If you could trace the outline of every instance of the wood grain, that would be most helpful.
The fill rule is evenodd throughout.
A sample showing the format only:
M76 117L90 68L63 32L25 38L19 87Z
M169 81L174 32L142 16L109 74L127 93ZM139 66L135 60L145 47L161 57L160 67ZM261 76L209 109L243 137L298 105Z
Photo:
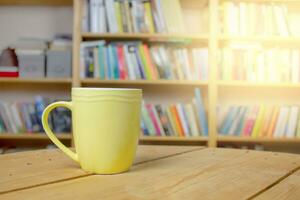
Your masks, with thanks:
M298 200L300 196L300 172L299 170L294 173L290 175L286 178L268 190L259 195L255 198L253 199L258 200L270 199L275 200Z
M300 166L300 159L299 155L274 153L270 152L261 152L245 150L215 149L205 149L200 151L193 151L186 153L149 162L142 163L133 167L129 173L110 176L105 176L95 175L42 186L0 195L0 199L4 200L9 199L41 199L46 196L50 199L88 199L166 199L228 199L232 200L237 199L246 199L264 190Z
M58 150L42 150L40 151L24 152L20 153L3 155L0 156L0 194L10 191L42 185L48 183L55 182L78 177L90 175L79 168L79 165L71 160L60 151ZM135 163L136 164L169 156L184 152L204 148L202 147L188 147L166 146L161 147L155 146L139 146Z

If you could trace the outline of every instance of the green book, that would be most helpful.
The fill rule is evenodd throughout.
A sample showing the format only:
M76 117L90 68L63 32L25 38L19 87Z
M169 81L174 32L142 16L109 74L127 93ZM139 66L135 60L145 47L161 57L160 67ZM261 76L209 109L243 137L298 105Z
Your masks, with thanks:
M151 76L150 67L147 62L146 59L145 53L143 48L141 43L140 45L139 43L138 50L139 54L142 62L142 64L144 68L146 80L151 80L154 78Z

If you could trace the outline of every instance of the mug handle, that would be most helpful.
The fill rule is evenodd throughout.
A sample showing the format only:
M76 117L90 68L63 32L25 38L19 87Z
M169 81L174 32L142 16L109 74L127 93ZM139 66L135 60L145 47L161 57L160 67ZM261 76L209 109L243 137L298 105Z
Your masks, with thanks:
M49 114L54 108L59 107L65 107L71 110L72 112L72 104L71 102L59 101L60 102L55 102L47 106L43 112L42 119L42 124L44 129L46 133L53 143L67 155L72 159L77 162L79 162L78 159L78 155L65 146L61 141L60 142L50 128L48 122L48 118Z

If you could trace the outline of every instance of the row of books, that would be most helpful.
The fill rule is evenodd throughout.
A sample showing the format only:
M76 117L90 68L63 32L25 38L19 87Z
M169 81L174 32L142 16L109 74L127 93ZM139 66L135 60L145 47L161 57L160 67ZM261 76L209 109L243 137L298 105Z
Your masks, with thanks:
M88 41L81 43L81 58L80 69L82 78L89 77L104 79L139 80L137 79L150 80L164 79L171 80L208 80L208 48L195 48L189 49L180 47L163 45L154 45L149 47L148 45L140 42L115 42L106 44L104 41Z
M272 3L240 2L227 1L223 3L223 31L225 34L238 35L265 35L290 36L291 32L288 16L288 10L286 5L278 3Z
M300 137L300 125L299 110L299 106L268 106L262 105L260 106L231 106L226 110L220 110L219 116L220 116L218 127L219 129L219 133L223 135L248 136L254 137L288 137L286 138Z
M182 104L184 103L178 103L169 105L151 104L144 102L142 106L142 113L141 128L144 135L157 136L178 136L182 137L199 136L201 135L206 136L208 135L207 119L206 116L200 89L196 87L195 92L195 97L192 103Z
M300 51L297 49L284 49L280 48L264 49L258 46L256 48L255 46L251 47L235 46L237 47L225 48L220 51L220 57L221 57L219 65L219 79L224 80L240 80L256 82L300 82Z
M0 133L11 133L15 134L27 132L25 133L38 133L43 132L43 129L41 119L43 111L50 102L49 100L38 95L33 102L23 102L9 103L1 101L0 104ZM69 110L65 108L60 107L53 110L50 114L49 120L49 124L52 129L55 133L70 133L71 129L71 114Z
M82 24L82 28L84 32L104 33L131 32L153 33L156 32L163 33L168 32L172 33L185 32L185 28L183 20L183 16L181 6L179 0L147 0L143 1L135 0L134 1L128 0L85 0L83 4Z

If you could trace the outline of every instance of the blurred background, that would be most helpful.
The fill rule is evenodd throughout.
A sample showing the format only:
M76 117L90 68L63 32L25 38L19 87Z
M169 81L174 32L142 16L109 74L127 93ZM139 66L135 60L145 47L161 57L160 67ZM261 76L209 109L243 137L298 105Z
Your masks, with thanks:
M43 109L51 102L59 100L71 100L71 87L97 87L142 88L144 99L142 107L140 143L162 145L199 145L213 147L237 148L300 153L300 120L299 116L300 84L300 31L298 23L300 18L300 1L292 0L123 0L0 0L0 139L0 153L5 153L44 148L54 148L41 126L41 117ZM52 112L49 121L53 130L61 141L68 146L72 146L72 123L70 110L59 108Z

